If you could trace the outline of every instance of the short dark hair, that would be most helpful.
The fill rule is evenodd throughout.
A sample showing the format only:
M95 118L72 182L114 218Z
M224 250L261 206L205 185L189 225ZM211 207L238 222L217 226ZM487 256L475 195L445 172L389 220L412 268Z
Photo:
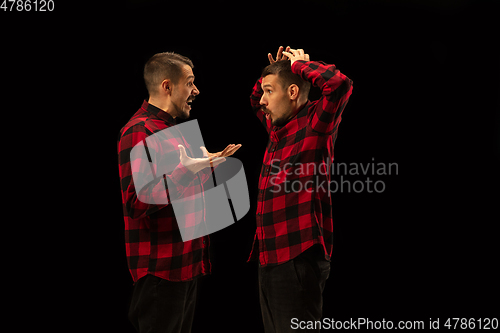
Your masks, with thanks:
M150 95L155 94L157 88L163 80L170 79L175 85L181 77L183 65L188 65L192 68L194 68L192 61L187 57L171 52L164 52L162 53L158 53L152 56L146 63L144 69L144 78L147 89Z
M307 98L310 88L310 83L304 80L298 75L292 72L291 67L291 60L281 60L273 63L264 68L261 76L264 77L271 74L275 74L278 78L283 88L283 89L287 89L291 84L296 84L299 88L299 92L300 94L304 93Z

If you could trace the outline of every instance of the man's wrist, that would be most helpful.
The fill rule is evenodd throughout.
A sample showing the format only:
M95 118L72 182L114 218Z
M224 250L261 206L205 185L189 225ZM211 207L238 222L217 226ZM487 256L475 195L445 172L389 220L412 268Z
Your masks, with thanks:
M291 69L294 74L299 74L299 68L303 66L307 61L305 60L295 60L291 65ZM295 71L294 69L295 67Z
M172 173L171 175L173 180L174 180L179 184L183 186L188 186L193 180L195 176L195 173L194 173L181 163L179 163Z

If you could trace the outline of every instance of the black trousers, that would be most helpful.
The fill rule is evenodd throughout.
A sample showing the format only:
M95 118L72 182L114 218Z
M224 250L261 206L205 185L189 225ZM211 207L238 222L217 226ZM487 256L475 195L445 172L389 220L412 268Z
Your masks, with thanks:
M292 330L292 319L300 321L312 321L321 320L323 300L322 295L330 270L330 262L324 259L323 249L319 246L315 245L297 257L281 265L273 266L259 267L258 277L259 281L259 291L261 310L266 333L274 333L297 332L297 330ZM319 333L319 329L310 331Z
M134 286L128 316L130 321L139 333L174 333L186 333L191 332L198 290L198 279L186 282L173 282L151 275L147 275L138 280Z

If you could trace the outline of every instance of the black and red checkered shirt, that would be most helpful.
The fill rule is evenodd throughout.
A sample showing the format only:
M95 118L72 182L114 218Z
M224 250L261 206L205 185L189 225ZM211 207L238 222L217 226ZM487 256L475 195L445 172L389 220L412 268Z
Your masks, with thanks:
M170 281L187 281L201 275L209 274L211 270L208 250L210 237L206 236L183 242L176 220L172 206L168 201L169 191L164 186L167 176L171 184L175 184L177 193L182 193L187 197L203 194L203 184L211 174L210 168L206 168L195 175L185 168L180 162L177 145L182 144L186 149L186 153L190 156L194 156L190 146L181 135L170 137L167 143L154 147L148 146L149 159L154 160L163 158L172 172L165 176L161 175L152 182L145 193L154 193L158 196L159 204L148 204L146 200L139 200L142 192L136 193L132 172L130 152L135 145L144 145L145 138L176 124L174 119L166 112L144 101L141 107L121 130L118 145L119 174L121 179L122 199L125 224L125 233L126 253L130 272L134 282L148 273ZM200 219L203 215L203 206L193 212L193 219ZM133 160L134 164L142 161Z
M289 261L315 244L321 244L324 250L326 259L330 261L333 245L332 203L328 185L330 181L329 167L333 161L333 149L342 113L352 92L352 81L332 65L313 61L294 61L292 71L322 90L322 97L315 102L308 101L306 105L295 114L288 123L280 127L272 126L261 109L260 100L263 93L261 87L262 77L257 82L250 97L252 107L256 115L269 133L269 140L265 153L259 181L256 219L257 227L252 251L249 260L259 259L261 266L276 265Z

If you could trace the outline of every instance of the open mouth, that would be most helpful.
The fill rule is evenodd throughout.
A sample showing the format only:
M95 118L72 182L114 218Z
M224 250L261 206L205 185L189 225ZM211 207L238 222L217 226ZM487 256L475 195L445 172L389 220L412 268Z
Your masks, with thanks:
M265 114L266 119L270 119L271 117L271 116L268 110L267 110L263 108L262 109L262 110Z
M188 99L186 102L186 104L189 108L190 110L191 108L191 106L194 100L194 98L190 98L192 99Z

